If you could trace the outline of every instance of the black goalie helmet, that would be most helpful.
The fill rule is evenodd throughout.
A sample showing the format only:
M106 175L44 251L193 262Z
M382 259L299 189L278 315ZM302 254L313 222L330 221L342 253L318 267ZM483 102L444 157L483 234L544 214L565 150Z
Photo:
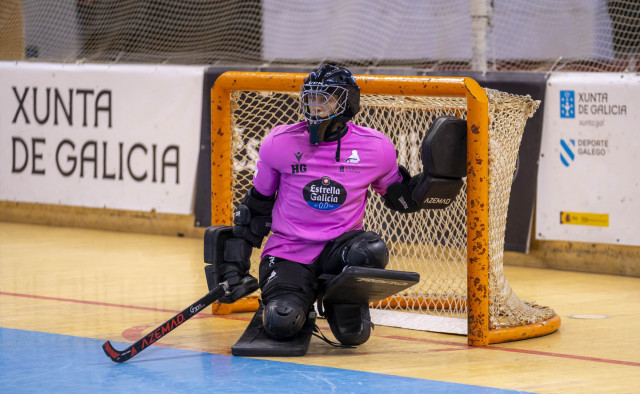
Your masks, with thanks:
M359 112L360 106L360 90L353 76L350 71L332 63L328 63L312 71L305 79L300 92L300 101L303 114L307 121L311 144L317 144L323 141L326 134L337 124L344 124Z

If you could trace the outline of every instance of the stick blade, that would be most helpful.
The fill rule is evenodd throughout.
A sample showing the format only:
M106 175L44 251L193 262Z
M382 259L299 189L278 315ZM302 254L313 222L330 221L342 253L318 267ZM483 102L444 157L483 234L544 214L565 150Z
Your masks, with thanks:
M119 352L111 345L110 341L106 341L102 346L103 349L106 355L113 361L119 363L121 363L129 359L131 357L126 355L130 355L130 352Z

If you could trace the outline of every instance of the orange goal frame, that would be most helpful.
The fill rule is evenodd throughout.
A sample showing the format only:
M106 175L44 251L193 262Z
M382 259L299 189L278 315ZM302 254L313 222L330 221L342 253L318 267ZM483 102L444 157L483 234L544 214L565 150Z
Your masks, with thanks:
M362 94L453 97L467 98L467 290L468 346L479 346L545 335L554 331L559 327L560 319L555 315L545 322L509 328L489 329L489 173L488 134L489 126L488 99L485 91L474 79L462 77L378 76L370 75L355 75ZM232 197L231 118L230 91L298 92L307 73L227 72L218 77L211 91L211 205L212 225L232 225Z

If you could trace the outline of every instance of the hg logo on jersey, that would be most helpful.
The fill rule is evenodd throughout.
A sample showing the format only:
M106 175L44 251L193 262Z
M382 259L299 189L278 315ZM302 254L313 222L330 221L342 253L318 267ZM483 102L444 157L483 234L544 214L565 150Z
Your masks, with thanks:
M291 166L292 170L292 174L302 173L306 173L307 169L306 165L304 164L292 164ZM304 153L300 152L295 152L294 155L298 163L299 163Z
M572 90L561 90L560 93L560 118L575 118L575 92Z

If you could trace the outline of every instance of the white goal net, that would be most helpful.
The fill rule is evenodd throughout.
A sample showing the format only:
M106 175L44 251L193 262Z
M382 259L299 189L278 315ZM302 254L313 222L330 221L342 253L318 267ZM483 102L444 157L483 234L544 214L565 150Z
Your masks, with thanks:
M383 205L382 197L372 192L365 216L364 229L379 233L388 244L391 257L389 269L418 272L421 276L421 282L407 291L375 304L372 314L375 323L411 328L466 334L468 284L467 279L467 197L464 189L449 207L439 210L424 210L408 216L390 211ZM489 101L489 260L489 330L541 323L555 315L552 309L521 300L512 289L504 275L503 264L504 239L511 184L516 168L518 150L526 121L537 109L540 103L527 96L518 96L494 90L486 90ZM466 118L467 104L465 98L364 94L361 100L361 109L352 122L380 130L391 139L397 150L399 163L405 166L413 174L421 173L420 145L431 123L439 116L448 115ZM255 91L233 91L230 98L231 162L232 206L236 205L250 186L261 141L275 125L302 121L298 108L298 94L292 93ZM259 266L259 251L255 251L252 259L253 275Z

